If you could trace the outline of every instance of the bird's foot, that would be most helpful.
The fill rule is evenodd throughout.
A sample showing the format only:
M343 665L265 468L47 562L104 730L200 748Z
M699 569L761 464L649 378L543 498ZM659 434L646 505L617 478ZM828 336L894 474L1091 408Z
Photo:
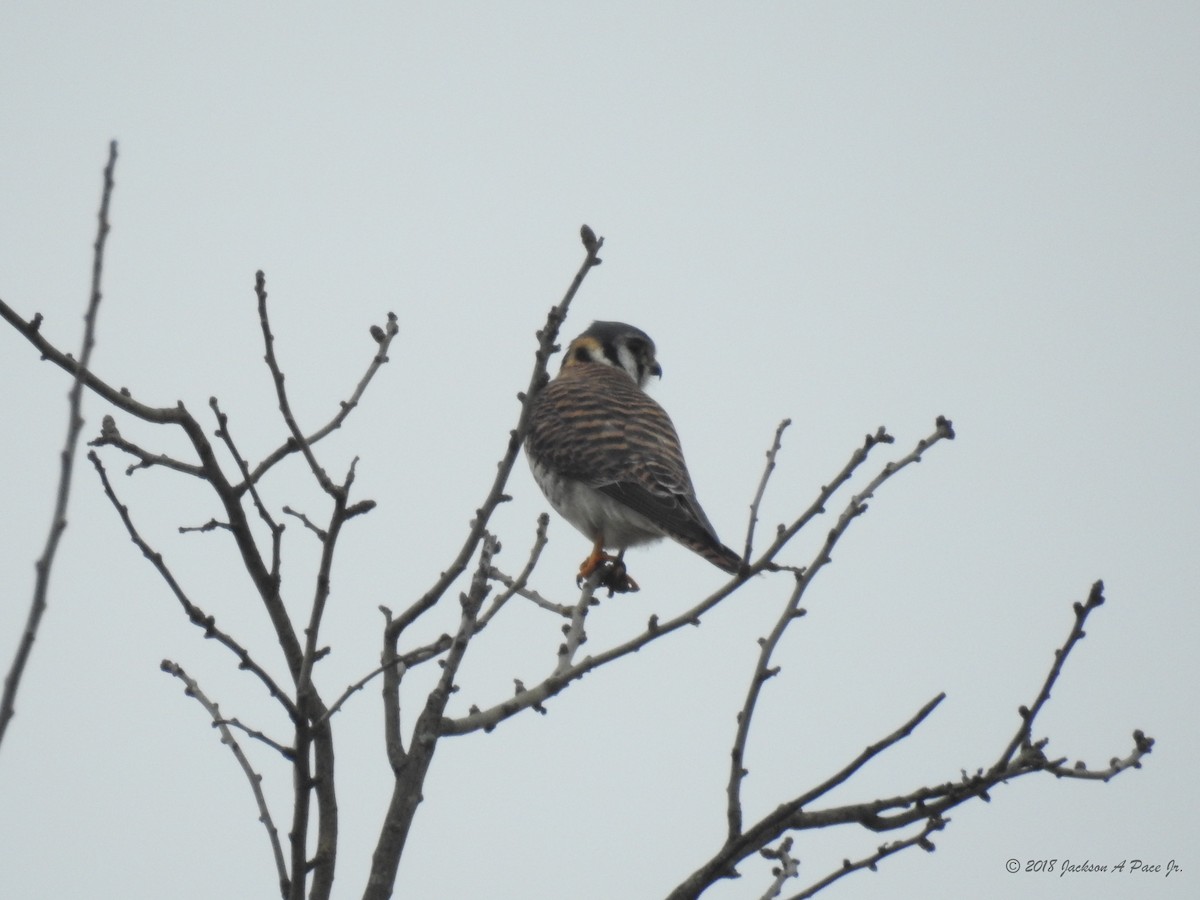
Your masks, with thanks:
M640 591L640 586L628 573L621 554L614 556L604 553L602 549L596 549L581 565L577 578L577 586L582 587L587 580L598 574L596 582L597 587L608 589L610 597L617 593L628 593Z
M598 586L608 589L610 598L616 593L628 593L640 591L640 587L634 579L628 575L624 560L618 556L611 559L606 565Z

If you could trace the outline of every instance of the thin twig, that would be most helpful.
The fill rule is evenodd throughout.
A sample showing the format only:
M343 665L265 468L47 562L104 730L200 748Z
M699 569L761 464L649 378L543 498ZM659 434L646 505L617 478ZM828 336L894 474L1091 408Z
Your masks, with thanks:
M308 900L327 900L332 892L337 851L338 813L334 765L335 759L329 716L313 682L313 666L327 653L327 648L319 648L318 639L331 588L331 578L334 556L342 526L348 520L347 501L354 481L357 462L357 456L351 462L344 480L329 493L334 501L329 523L321 543L321 556L315 580L316 585L305 635L303 659L296 687L298 704L311 724L297 740L298 751L311 738L313 750L313 770L311 774L297 766L297 798L294 828L293 860L297 864L303 863L313 870L313 882ZM315 851L307 861L303 858L307 821L307 790L310 785L316 797L318 817ZM294 876L292 890L294 900L302 900L304 894L299 876Z
M274 546L272 572L279 573L279 545L284 526L277 523L266 507L254 483L250 480L248 464L237 448L228 425L228 416L220 408L217 397L210 397L209 404L217 420L218 428L216 435L222 439L235 462L242 476L261 519L272 534Z
M316 724L321 724L333 716L349 699L352 695L361 690L372 680L390 667L398 669L401 674L420 664L436 658L446 652L451 645L453 639L447 634L443 634L435 641L406 653L390 663L378 666L362 678L348 686Z
M587 273L599 262L598 253L604 242L592 235L590 242L585 235L586 256L562 300L549 311L545 325L537 332L538 344L527 390L519 395L521 407L516 427L510 432L508 444L483 504L479 507L457 556L426 593L398 616L389 616L384 631L384 693L387 753L394 769L399 769L406 757L399 729L399 674L390 664L397 655L396 645L403 631L437 603L449 587L464 571L484 533L494 508L507 499L504 489L528 427L533 398L548 379L547 367L550 356L558 350L557 337L570 305ZM374 876L380 884L394 880L395 865L390 864Z
M799 860L791 855L793 840L790 836L783 840L778 848L764 848L759 851L762 857L778 862L772 872L774 879L765 892L761 895L760 900L772 900L780 894L785 883L789 880L798 876L799 868Z
M295 704L268 673L256 662L239 642L216 626L214 617L207 614L191 601L166 564L162 555L156 551L144 540L130 517L128 509L117 497L101 461L95 451L90 451L88 457L99 475L105 494L117 512L133 542L159 573L180 604L191 623L203 629L205 637L215 640L232 651L238 658L240 668L250 671L263 683L272 698L279 702L291 719L295 720L299 714Z
M224 725L241 730L253 739L259 741L272 748L287 760L293 760L295 754L294 750L272 739L259 730L248 727L237 718L214 721L214 727Z
M295 510L286 505L282 507L282 513L295 517L309 530L314 533L321 542L325 542L328 537L327 532L311 521L304 513Z
M800 811L835 788L845 783L870 761L885 750L911 735L947 696L943 691L934 697L924 705L900 727L867 747L855 758L828 778L786 804L788 811Z
M593 670L637 651L649 643L685 626L698 625L703 615L739 588L743 582L738 579L729 582L688 610L673 618L661 621L656 616L652 616L645 631L624 642L598 654L586 657L563 671L552 674L539 683L510 698L483 710L477 710L459 718L443 720L441 727L444 735L466 734L478 730L490 730L502 721L528 708L535 708Z
M0 299L0 317L6 320L40 352L43 357L82 381L86 387L116 407L141 420L156 424L174 424L182 429L196 452L205 478L213 488L225 509L228 524L222 525L232 533L247 572L252 579L271 621L293 677L298 676L302 661L302 650L279 592L279 573L273 573L263 561L240 501L241 494L228 483L204 430L181 402L171 407L152 407L135 400L125 388L117 390L49 342L40 332L40 313L27 322Z
M879 863L885 858L913 846L919 846L931 853L935 849L929 835L944 828L949 821L939 816L931 816L920 831L909 838L879 845L875 853L856 861L844 860L842 866L800 892L792 896L787 900L806 900L837 880L854 872L865 869L876 871Z
M486 611L480 616L475 631L482 631L496 614L512 596L519 594L525 589L527 582L540 557L542 551L548 542L547 533L549 521L549 515L543 512L539 517L534 541L528 558L522 570L515 579L509 579L497 570L494 566L489 569L488 577L504 584L506 589L494 598Z
M809 808L814 801L845 782L874 756L906 737L938 706L944 695L936 696L896 731L865 750L845 767L812 789L776 807L756 823L726 841L719 851L671 892L668 900L691 900L716 881L735 876L738 863L789 832L853 823L874 832L892 831L923 821L925 829L915 837L881 846L877 853L856 863L846 862L843 867L850 871L873 867L880 859L913 845L933 849L928 834L945 826L947 811L972 799L990 800L990 791L1017 778L1041 772L1061 777L1099 778L1107 780L1125 770L1140 767L1140 760L1153 750L1154 740L1139 730L1133 733L1134 750L1123 759L1114 758L1106 770L1088 770L1080 764L1068 769L1063 759L1048 759L1043 752L1047 739L1029 743L1033 720L1045 704L1037 702L1023 717L1011 746L1019 748L1015 755L1006 748L1000 759L1007 761L950 782L917 788L907 794L819 810ZM1048 682L1052 682L1078 640L1083 620L1100 603L1075 604L1077 619L1065 643L1058 649ZM834 873L795 896L806 897L847 872Z
M349 400L342 402L338 413L325 425L303 439L303 443L310 447L339 428L359 403L367 387L383 364L388 362L387 350L399 330L396 314L388 312L386 329L373 326L371 332L379 346L363 376L358 383ZM265 458L234 488L239 494L259 480L276 464L299 449L301 445L291 437Z
M469 591L460 596L461 611L459 628L453 638L442 666L442 672L437 685L429 696L426 706L418 718L414 733L414 742L429 744L436 741L437 727L441 714L452 693L457 690L454 680L467 652L471 639L477 630L478 614L490 589L487 573L499 542L490 532L485 532L480 547L479 561L471 580Z
M1031 735L1032 723L1050 697L1051 689L1059 676L1067 656L1076 643L1085 636L1083 626L1090 612L1104 603L1103 591L1104 587L1102 580L1098 580L1092 585L1085 603L1074 603L1075 622L1063 646L1055 651L1055 659L1043 684L1031 707L1021 706L1018 711L1022 721L1021 726L995 764L995 768L1001 768L1008 764L1018 749L1031 743L1032 739Z
M452 563L435 582L433 586L404 612L389 623L384 640L392 644L408 626L432 607L464 570L472 557L496 506L509 499L504 489L528 428L534 398L548 380L547 369L549 359L559 348L556 342L561 325L565 319L570 305L588 272L600 262L598 254L605 240L597 237L584 225L584 243L587 254L562 300L548 312L545 326L537 332L538 346L527 390L517 396L522 403L517 425L510 433L507 447L497 467L497 472L483 503L476 511L466 538Z
M219 521L214 518L203 524L198 526L179 526L177 530L179 534L196 533L205 533L220 530L232 530L229 523Z
M593 595L605 575L603 569L598 569L582 586L580 597L573 608L569 623L563 625L564 640L557 650L557 662L553 675L560 676L569 670L579 648L587 640L584 626L589 609L598 602Z
M740 588L751 574L776 569L773 559L806 522L824 511L824 504L837 489L846 482L867 457L871 449L878 444L891 442L892 438L881 428L875 435L870 435L830 485L822 489L817 501L789 529L782 529L775 542L751 565L748 573L733 578L720 588L688 610L670 619L662 620L652 615L645 631L616 646L593 656L589 656L565 669L554 673L538 684L485 710L477 710L459 718L445 720L442 724L444 734L462 734L481 729L489 730L505 719L527 708L536 707L594 669L637 651L653 641L686 626L698 625L703 615Z
M264 273L256 272L255 287L259 320L265 349L265 359L276 389L278 407L292 438L288 443L298 448L322 489L333 499L334 506L327 529L316 528L306 517L295 513L321 539L321 557L316 579L316 587L298 666L293 672L296 684L297 703L313 726L309 728L297 720L295 775L296 790L290 839L293 877L291 899L298 900L304 896L304 873L311 869L314 873L311 898L329 897L332 887L337 847L337 808L334 775L334 757L328 712L312 683L313 666L327 652L319 647L319 631L330 592L333 557L342 525L351 517L370 508L361 503L348 513L347 504L357 461L352 461L342 484L335 484L317 460L310 443L299 428L285 386L285 378L274 351L274 338L270 326ZM378 329L372 334L381 349L351 402L356 403L369 378L386 359L383 351L396 329L394 316L389 316L389 333ZM318 805L318 824L315 854L311 860L305 858L309 825L310 793L315 793ZM243 465L242 471L245 487L251 490L255 481ZM315 771L310 771L308 755L310 746L313 750ZM342 419L335 419L334 428Z
M751 503L743 560L750 560L753 549L753 539L758 517L759 510L769 479L776 465L776 458L781 446L782 435L785 429L791 425L791 418L784 418L776 429L772 445L766 454L766 464L755 495Z
M1091 769L1081 761L1076 762L1071 768L1063 764L1052 764L1046 769L1059 777L1086 780L1100 780L1106 782L1128 768L1141 768L1141 758L1151 752L1155 742L1153 738L1146 736L1142 730L1136 728L1132 734L1134 745L1133 751L1124 758L1112 757L1109 766L1102 769Z
M148 469L155 466L168 469L202 479L207 476L202 466L181 461L160 453L152 453L124 438L120 433L112 416L104 415L100 436L88 442L89 447L112 446L138 459L137 463L130 464L126 470L127 477L140 469Z
M101 298L101 282L106 242L110 229L108 214L114 184L117 144L112 140L109 147L109 158L104 170L104 180L94 247L90 296L84 318L84 333L74 381L68 398L68 427L63 449L60 454L60 473L51 524L42 555L35 564L35 585L25 626L6 677L0 703L0 744L15 713L15 699L46 608L50 575L62 535L67 526L66 514L79 437L83 424L81 409L84 380L95 341L96 318ZM41 317L32 325L35 332Z
M391 896L399 864L431 757L441 734L441 722L448 696L441 693L442 683L429 696L415 727L411 747L406 753L400 732L400 677L396 667L389 665L397 656L396 645L403 631L436 605L465 570L483 540L494 509L508 498L504 489L526 433L535 396L548 380L547 367L551 355L558 350L556 339L570 305L588 271L600 263L599 252L604 243L586 224L580 233L587 255L561 302L549 311L545 326L537 334L538 346L528 388L519 396L521 410L486 497L471 522L466 537L453 561L422 596L396 617L389 616L385 629L381 663L387 666L384 671L383 701L385 708L385 749L396 776L391 800L374 854L364 900L380 900ZM476 576L486 588L491 552L482 553ZM457 644L453 644L444 662L448 668L453 665Z
M271 576L274 581L278 582L281 576L282 537L285 527L282 523L277 523L266 507L253 481L250 480L248 465L245 459L238 450L228 426L228 417L220 408L217 397L210 397L210 407L217 419L218 425L217 435L223 440L246 484L260 518L268 528L272 540Z
M280 411L296 445L306 460L314 476L324 491L332 496L336 493L337 488L316 459L307 438L303 435L295 418L285 387L285 377L279 365L274 352L274 337L270 327L264 273L260 270L256 272L255 291L258 302L258 313L265 350L265 360L270 371L275 388Z
M516 580L494 566L488 571L489 578L502 584L508 590L517 595L529 600L541 608L564 618L569 618L571 614L571 607L551 601L538 592L530 588L526 585L522 586L518 585Z
M313 871L312 900L327 898L332 890L337 848L338 816L334 772L334 755L328 713L312 681L313 666L328 650L319 647L319 631L330 592L332 564L340 529L349 517L369 508L360 504L348 515L347 503L357 460L352 461L342 484L335 484L318 462L309 442L299 428L285 386L285 378L274 351L274 337L270 328L264 272L256 272L255 291L267 366L274 382L279 409L294 443L306 460L313 475L334 505L327 529L315 529L321 540L321 558L315 582L316 587L298 663L293 669L298 707L304 715L296 721L295 791L292 824L290 832L292 881L290 899L301 900L305 893L305 873ZM317 799L317 831L315 852L310 860L306 854L312 793ZM373 336L382 348L389 339L381 330ZM254 482L242 465L243 483L250 490ZM275 569L271 578L277 589L279 572ZM240 499L239 489L230 486L232 496ZM275 543L277 560L278 532Z
M780 671L771 665L772 655L789 626L805 614L799 604L806 590L823 567L830 562L833 548L852 522L867 510L866 501L889 479L906 467L920 460L922 454L939 441L953 435L949 421L939 416L933 434L919 441L910 453L898 460L885 464L882 469L868 484L862 493L852 496L815 557L803 571L797 574L795 587L769 635L760 641L760 651L743 706L737 717L737 728L730 756L730 771L727 787L727 814L728 840L733 841L740 835L742 826L741 786L745 776L744 758L753 716L763 685Z
M308 625L305 630L305 661L298 684L298 692L303 693L310 687L312 666L320 657L317 647L320 628L330 591L333 560L337 541L346 519L346 501L354 481L357 461L356 456L350 464L346 477L340 485L335 485L332 494L334 505L328 529L320 532L322 551L316 579L316 587Z
M874 434L868 434L843 468L830 482L822 487L813 503L788 526L780 525L774 541L751 566L751 574L778 568L774 561L776 555L811 521L825 512L825 505L832 497L853 475L866 460L873 449L881 444L891 444L895 440L881 425Z
M0 317L6 321L38 351L43 359L50 361L73 377L82 381L84 386L116 407L144 421L159 424L183 424L189 415L180 403L170 407L153 407L135 400L126 389L116 389L84 367L70 354L62 352L40 333L42 316L39 312L27 321L0 299Z
M250 785L260 812L260 820L267 831L280 882L281 897L287 898L290 888L289 878L278 831L270 814L261 785L262 776L255 772L220 712L218 705L207 698L198 685L177 663L163 659L161 669L184 682L187 695L195 698L212 717L214 726L221 732L221 741L230 748L242 769Z

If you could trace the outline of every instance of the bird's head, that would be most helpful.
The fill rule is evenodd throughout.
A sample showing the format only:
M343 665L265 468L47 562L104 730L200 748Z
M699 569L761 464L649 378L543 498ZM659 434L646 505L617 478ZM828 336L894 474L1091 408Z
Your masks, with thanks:
M656 349L653 341L646 333L635 327L624 323L597 321L569 344L562 365L564 369L572 366L594 364L608 365L626 372L643 389L651 376L661 377L662 369L655 357Z

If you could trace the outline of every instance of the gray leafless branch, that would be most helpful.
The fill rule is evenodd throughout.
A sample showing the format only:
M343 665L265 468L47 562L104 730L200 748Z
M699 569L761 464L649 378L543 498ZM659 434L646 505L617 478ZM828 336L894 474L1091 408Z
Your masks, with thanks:
M230 727L233 723L223 718L218 705L207 697L194 679L190 677L182 667L172 661L164 659L161 665L162 670L184 682L187 695L196 699L210 715L214 726L221 732L221 742L230 748L249 783L260 813L260 820L267 832L279 879L281 897L288 898L290 891L290 881L278 832L271 815L261 786L262 776L255 771L234 736ZM253 737L263 738L256 733L250 732ZM285 749L271 743L281 751Z
M75 376L68 398L68 427L63 449L60 454L60 473L50 527L42 554L35 564L35 584L26 623L5 679L3 692L0 696L0 745L15 714L17 693L47 605L50 577L61 538L67 526L66 516L79 437L84 423L81 410L85 376L95 342L96 319L102 296L101 287L105 247L110 229L109 208L114 186L114 175L117 156L117 144L114 140L109 147L109 157L103 173L104 180L93 252L91 290L84 318L85 323L81 349L75 368ZM41 321L40 314L26 324L1 300L0 315L19 329L36 335Z

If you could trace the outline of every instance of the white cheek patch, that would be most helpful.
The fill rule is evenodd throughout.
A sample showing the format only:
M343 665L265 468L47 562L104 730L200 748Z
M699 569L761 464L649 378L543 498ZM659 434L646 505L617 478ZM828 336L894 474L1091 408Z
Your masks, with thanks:
M644 385L645 378L638 360L628 347L621 343L617 348L617 354L620 366L640 387Z

